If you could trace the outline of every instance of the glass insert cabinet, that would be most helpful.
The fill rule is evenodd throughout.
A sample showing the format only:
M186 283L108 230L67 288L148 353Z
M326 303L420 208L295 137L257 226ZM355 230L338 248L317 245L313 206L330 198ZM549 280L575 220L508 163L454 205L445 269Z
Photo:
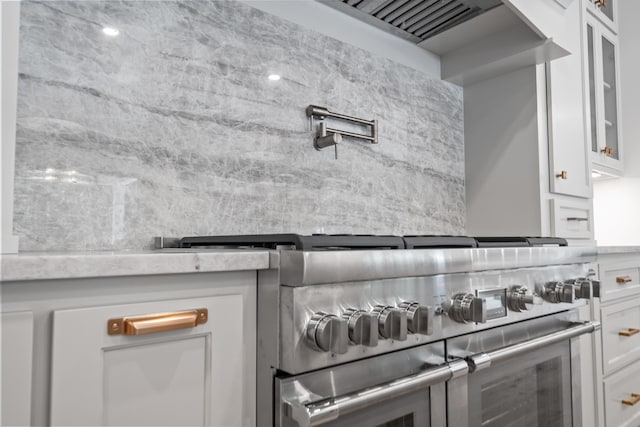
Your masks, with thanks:
M606 174L621 175L623 171L623 153L620 117L620 86L618 36L611 28L618 28L613 25L615 16L615 3L611 0L605 0L600 7L591 7L596 1L588 0L584 23L583 32L585 55L585 90L588 100L588 129L587 136L590 141L592 165L595 170Z
M595 16L616 33L618 32L617 11L617 0L584 0L586 4L586 8Z

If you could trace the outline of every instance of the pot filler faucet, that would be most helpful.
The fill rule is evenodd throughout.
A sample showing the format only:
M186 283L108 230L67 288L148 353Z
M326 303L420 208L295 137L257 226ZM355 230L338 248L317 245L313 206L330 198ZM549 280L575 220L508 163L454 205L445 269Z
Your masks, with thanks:
M319 131L314 140L314 149L321 150L333 146L335 150L335 159L338 159L338 146L342 141L342 137L344 136L366 140L373 144L378 144L377 131L377 120L366 120L346 115L331 112L327 108L314 105L309 105L306 110L306 113L309 118L310 130L313 130L313 120L324 120L329 117L371 127L371 131L370 135L365 135L347 131L330 128L327 127L325 122L320 123Z

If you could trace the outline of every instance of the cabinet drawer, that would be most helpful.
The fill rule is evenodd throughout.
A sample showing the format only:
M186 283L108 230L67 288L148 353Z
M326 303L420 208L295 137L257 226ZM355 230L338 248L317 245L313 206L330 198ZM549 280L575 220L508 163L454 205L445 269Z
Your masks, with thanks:
M551 200L551 215L552 235L572 239L593 239L593 218L591 205L588 201L582 202L571 202L560 200Z
M604 302L620 298L632 296L640 294L640 269L637 264L637 260L626 263L618 263L610 265L600 265L601 291L601 300Z
M629 364L640 360L640 298L636 298L628 301L601 308L603 360L603 373L606 375Z
M606 421L606 425L609 427L631 426L635 427L640 425L640 384L637 379L640 378L640 361L630 366L604 380L605 413Z

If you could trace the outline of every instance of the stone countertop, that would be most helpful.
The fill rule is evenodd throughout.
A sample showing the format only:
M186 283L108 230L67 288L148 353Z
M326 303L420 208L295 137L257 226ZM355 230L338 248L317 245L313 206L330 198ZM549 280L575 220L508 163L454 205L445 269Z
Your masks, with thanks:
M145 252L69 252L63 253L39 252L0 256L0 278L4 281L15 281L130 276L190 273L221 272L268 269L270 264L269 250L231 250L189 251L162 250Z
M634 255L636 254L640 255L640 245L636 246L597 246L598 255L621 254Z

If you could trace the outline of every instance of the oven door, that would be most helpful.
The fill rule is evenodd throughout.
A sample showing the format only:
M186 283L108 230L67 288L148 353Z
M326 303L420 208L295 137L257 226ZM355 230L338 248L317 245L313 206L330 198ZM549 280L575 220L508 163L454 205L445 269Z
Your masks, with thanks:
M575 319L576 315L572 313L564 313L455 338L448 342L449 352L455 356L464 353L470 368L470 374L461 380L450 383L448 390L450 422L454 426L485 427L527 426L532 427L577 427L581 425L580 397L580 369L578 336L600 328L597 322L576 323L568 318Z
M341 426L358 427L425 426L446 427L446 380L464 376L468 370L467 362L460 360L444 364L444 346L442 342L426 345L291 377L276 377L275 382L276 406L275 411L275 425L279 427Z

